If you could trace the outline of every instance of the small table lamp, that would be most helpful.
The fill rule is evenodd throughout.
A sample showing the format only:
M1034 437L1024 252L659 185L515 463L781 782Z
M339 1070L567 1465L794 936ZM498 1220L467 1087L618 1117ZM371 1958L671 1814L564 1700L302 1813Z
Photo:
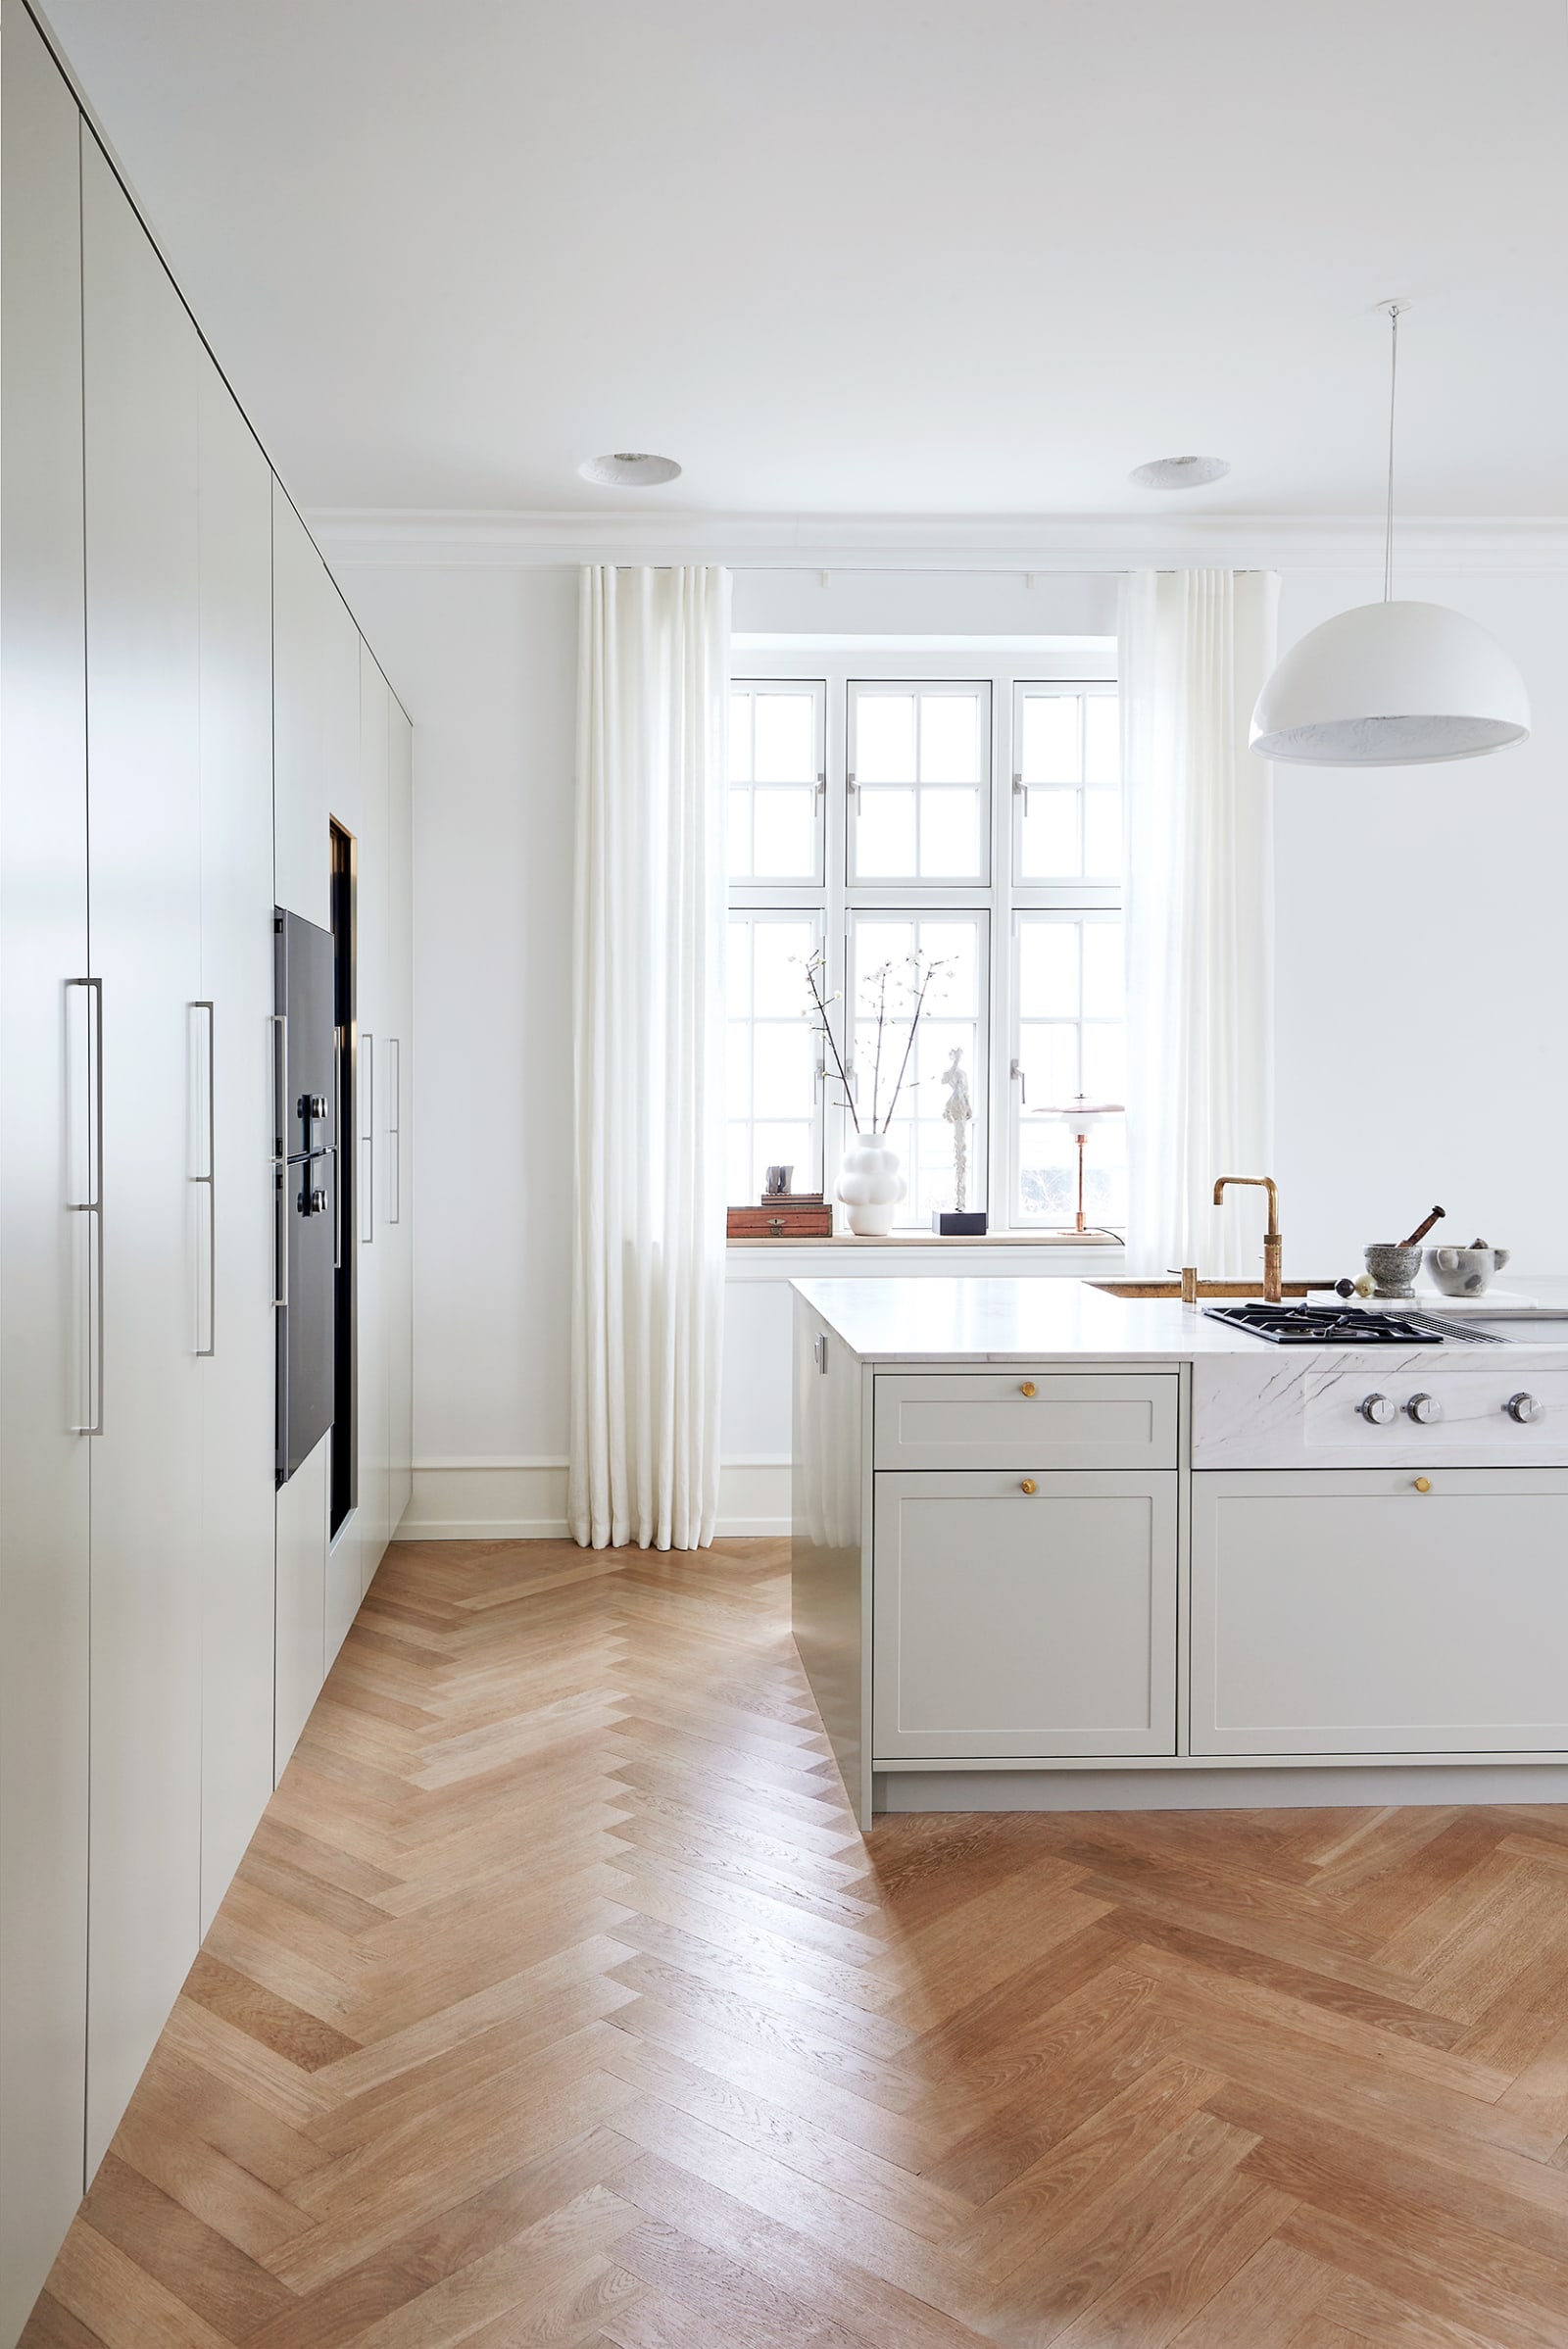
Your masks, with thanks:
M1085 1151L1089 1136L1096 1126L1110 1117L1124 1114L1124 1104L1103 1102L1093 1103L1080 1094L1072 1102L1060 1105L1047 1105L1032 1113L1067 1124L1076 1139L1078 1161L1075 1230L1082 1235L1090 1230L1085 1217ZM1094 1227L1113 1237L1105 1227Z

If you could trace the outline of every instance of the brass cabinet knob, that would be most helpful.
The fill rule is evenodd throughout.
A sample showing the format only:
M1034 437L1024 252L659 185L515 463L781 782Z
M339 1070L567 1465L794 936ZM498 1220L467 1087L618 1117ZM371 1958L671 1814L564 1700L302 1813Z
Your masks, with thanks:
M1419 1493L1425 1493L1430 1492L1432 1488L1430 1479L1423 1476L1414 1479L1414 1489Z
M1027 1381L1021 1384L1019 1392L1025 1397L1033 1398L1037 1392L1035 1382Z
M1026 1479L1021 1482L1020 1491L1027 1495L1033 1495L1037 1490L1036 1482L1032 1479Z

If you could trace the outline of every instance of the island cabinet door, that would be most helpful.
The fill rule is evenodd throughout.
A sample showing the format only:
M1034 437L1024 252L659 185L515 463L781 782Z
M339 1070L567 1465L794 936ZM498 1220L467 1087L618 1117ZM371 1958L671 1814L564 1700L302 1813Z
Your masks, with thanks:
M1194 1754L1560 1752L1568 1743L1568 1471L1532 1469L1449 1471L1435 1466L1418 1480L1415 1470L1203 1472L1194 1476L1191 1740Z
M877 1474L874 1481L873 1742L878 1759L1172 1754L1175 1742L1177 1574L1177 1478L1173 1471Z

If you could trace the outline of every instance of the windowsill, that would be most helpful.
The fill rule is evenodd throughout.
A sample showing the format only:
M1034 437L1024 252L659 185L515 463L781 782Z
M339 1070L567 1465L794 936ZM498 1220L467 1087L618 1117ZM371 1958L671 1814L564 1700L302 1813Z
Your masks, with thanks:
M1076 1233L1006 1233L950 1237L910 1232L866 1239L850 1234L828 1238L758 1236L727 1242L727 1279L733 1283L783 1281L808 1277L1004 1275L1027 1269L1039 1277L1101 1278L1119 1269L1125 1253L1122 1241Z
M828 1237L790 1235L754 1235L730 1237L726 1246L731 1249L759 1249L853 1248L879 1249L891 1248L980 1248L1004 1247L1088 1248L1121 1250L1125 1243L1112 1234L1065 1232L1000 1232L977 1235L941 1235L911 1230L881 1236L865 1236L846 1232Z

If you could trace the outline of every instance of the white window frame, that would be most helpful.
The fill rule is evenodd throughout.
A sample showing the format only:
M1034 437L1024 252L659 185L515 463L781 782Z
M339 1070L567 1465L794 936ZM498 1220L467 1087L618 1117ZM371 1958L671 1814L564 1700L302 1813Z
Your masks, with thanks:
M744 675L734 674L730 680L731 693L745 692L757 697L770 693L797 696L809 691L813 701L813 751L815 774L813 816L815 843L813 873L788 881L750 878L731 882L731 903L737 890L757 891L770 896L774 891L807 888L819 892L825 883L826 711L827 686L823 677L802 678ZM755 779L755 711L754 708L753 760L754 779L745 785L730 785L731 790L746 789L750 798L755 840L755 807L757 791L801 787L797 785L758 784Z
M825 1188L823 1061L826 1048L818 1038L815 1043L815 1073L813 1082L809 1147L812 1162L805 1167L796 1162L794 1188L805 1193ZM823 939L823 915L819 905L751 906L737 904L732 894L725 920L742 919L754 924L774 922L812 923L818 949ZM726 1111L726 1156L729 1126L744 1122L754 1131L757 1124L776 1121L759 1118L750 1104L744 1121ZM751 1200L730 1200L730 1205L759 1204L760 1197Z
M1010 1069L1016 1053L1014 909L1120 910L1120 887L1107 883L1016 881L1015 791L1003 786L1015 775L1022 689L1116 689L1114 640L992 648L980 640L908 649L880 641L874 646L735 647L736 685L822 683L825 707L824 881L820 884L731 883L729 903L737 910L792 912L821 909L825 993L839 999L832 1006L835 1037L843 1051L850 917L856 911L895 914L983 911L989 915L989 980L981 990L988 1065L970 1073L978 1116L971 1138L971 1204L987 1206L990 1237L1034 1236L1061 1229L1018 1217L1018 1084ZM989 687L991 736L989 878L983 882L856 881L851 877L848 774L850 686L870 683ZM829 1190L854 1129L830 1058L820 1085L823 1186ZM894 1238L919 1232L913 1223L895 1228Z
M890 677L879 675L849 677L846 686L845 870L848 886L856 892L866 886L925 891L934 887L989 890L994 867L992 811L996 772L993 682L989 677ZM975 786L979 810L977 829L981 868L974 874L941 882L927 881L918 872L922 798L928 790L943 787L939 782L925 783L919 779L920 698L940 696L954 698L979 696L979 773ZM859 703L868 698L895 698L912 691L915 702L915 775L906 786L896 783L860 783L857 773L857 729ZM914 801L915 871L900 875L859 876L857 858L858 819L863 794L910 788Z
M860 897L846 911L844 942L846 977L845 1001L848 1004L848 974L854 969L856 925L864 920L907 920L915 924L951 917L972 921L976 926L977 999L975 1015L978 1039L974 1065L968 1072L977 1114L970 1136L966 1198L971 1207L986 1202L989 1167L989 1120L985 1114L987 1098L992 1087L991 1005L994 991L990 983L995 954L990 908L980 905L910 903L906 899L868 905ZM869 1075L846 1054L858 1101L869 1107ZM929 1230L929 1224L909 1222L903 1229ZM935 1111L923 1110L922 1116L940 1115L941 1101ZM891 1094L891 1086L884 1082L884 1100ZM930 1015L940 1020L939 1008Z
M1008 1169L1008 1228L1024 1232L1055 1231L1065 1227L1024 1214L1022 1202L1022 1119L1029 1105L1023 1101L1023 1021L1020 971L1022 933L1028 922L1120 922L1123 918L1121 905L1014 905L1009 957L1012 1015L1009 1043L1009 1066L1019 1071L1017 1111L1010 1122L1010 1153ZM1082 1006L1082 954L1080 950L1080 1011L1075 1019L1058 1023L1076 1029L1080 1088L1082 1084L1083 1032L1086 1027L1110 1024L1084 1017Z

